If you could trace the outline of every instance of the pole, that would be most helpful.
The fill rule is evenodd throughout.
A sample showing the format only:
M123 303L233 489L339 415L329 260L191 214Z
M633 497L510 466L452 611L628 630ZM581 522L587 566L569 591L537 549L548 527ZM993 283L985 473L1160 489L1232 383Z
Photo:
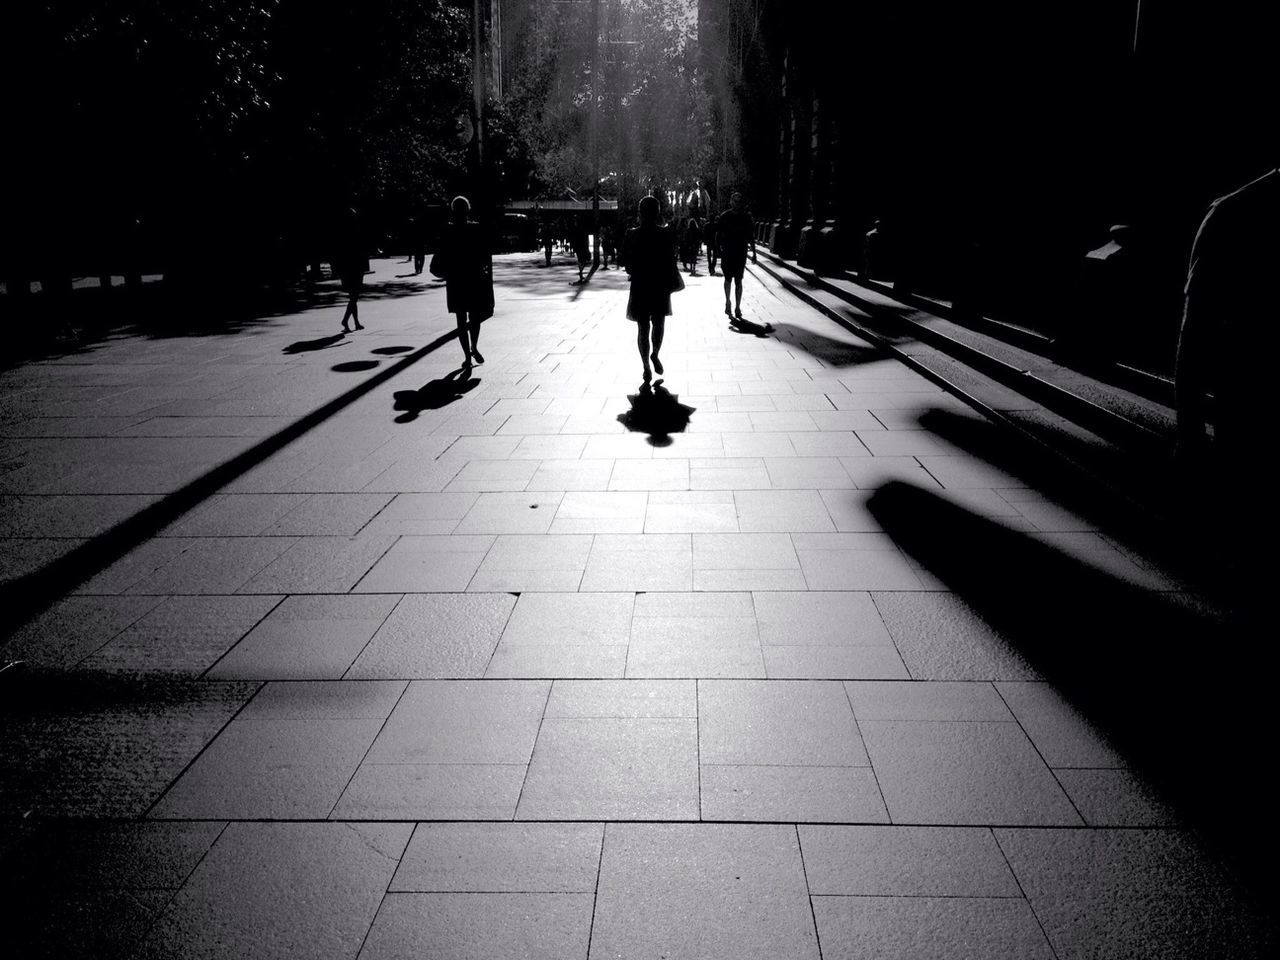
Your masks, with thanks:
M590 126L593 177L592 192L593 228L593 264L598 269L600 262L599 157L598 117L600 88L599 81L600 66L599 59L599 0L592 0L591 16L592 54L592 72L591 85L592 107Z
M484 0L473 0L473 14L472 47L473 58L472 81L472 115L474 148L473 159L474 165L472 181L473 201L479 219L487 220L486 200L483 182L484 158L484 111L485 89L483 22L481 5Z

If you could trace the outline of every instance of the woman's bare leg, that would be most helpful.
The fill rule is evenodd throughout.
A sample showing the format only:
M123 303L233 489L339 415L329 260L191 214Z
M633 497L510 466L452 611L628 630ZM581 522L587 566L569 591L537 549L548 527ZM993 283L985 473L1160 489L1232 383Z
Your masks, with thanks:
M467 313L464 311L459 311L455 313L458 335L458 339L464 354L464 364L469 364L471 359L471 349L469 329L467 318Z
M651 379L649 352L650 320L646 318L637 318L637 343L642 362L644 380L647 381Z
M652 346L651 357L654 369L660 376L663 372L663 367L659 359L659 354L664 337L665 329L665 315L655 315L652 319L652 334L651 338Z
M481 325L481 319L472 319L469 321L470 343L470 352L472 357L476 363L484 363L484 358L478 349L478 341Z

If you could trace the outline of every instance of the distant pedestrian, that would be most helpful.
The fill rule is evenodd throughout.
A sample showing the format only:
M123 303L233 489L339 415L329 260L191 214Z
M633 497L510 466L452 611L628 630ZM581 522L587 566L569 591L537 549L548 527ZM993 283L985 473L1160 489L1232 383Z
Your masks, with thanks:
M659 354L664 337L666 316L671 315L671 293L684 288L677 266L674 239L670 230L658 224L659 204L654 196L646 196L639 203L639 225L627 232L623 249L623 261L630 278L630 290L626 316L637 323L637 343L642 362L643 380L648 384L655 370L661 377L663 369Z
M463 367L484 363L484 358L478 349L478 340L482 321L492 317L494 310L494 294L492 276L492 255L483 229L480 225L468 220L470 205L466 197L458 196L451 202L452 220L446 230L440 249L433 257L430 267L431 274L445 280L447 309L455 314L459 341L464 353Z
M425 227L421 218L414 216L410 222L410 240L414 266L414 275L421 275L424 268L426 248Z
M361 233L361 225L355 208L349 208L345 215L337 242L338 248L335 252L333 266L339 277L342 290L348 294L348 301L341 322L343 333L351 332L347 322L350 318L356 330L363 329L358 317L358 304L363 284L363 277L369 266L368 260Z
M702 224L695 213L686 219L681 240L681 259L690 276L696 276L696 266L702 242Z
M585 282L584 272L591 259L590 240L589 234L585 224L580 221L574 224L571 241L576 260L579 276L579 282Z
M703 239L707 250L708 271L710 276L715 276L717 260L716 222L714 217L708 217L703 230Z
M719 248L724 279L725 313L731 317L730 323L736 327L743 318L741 311L742 287L746 259L749 248L753 264L756 262L753 221L745 207L745 199L741 191L734 191L731 197L731 208L720 215L716 225L716 238ZM732 311L730 305L730 288L732 282L736 299Z
M544 254L545 262L546 267L550 267L552 260L555 232L552 223L548 220L544 220L540 227L540 239Z
M618 268L616 234L614 226L606 225L601 231L602 256L604 269L608 269L611 259L615 268Z

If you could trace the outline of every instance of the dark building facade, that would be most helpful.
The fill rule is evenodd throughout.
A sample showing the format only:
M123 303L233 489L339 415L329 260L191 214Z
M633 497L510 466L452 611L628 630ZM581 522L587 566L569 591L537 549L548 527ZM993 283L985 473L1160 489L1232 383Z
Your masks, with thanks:
M896 285L993 313L1035 311L1034 324L1059 333L1078 321L1080 265L1085 252L1105 242L1111 225L1127 224L1149 291L1131 334L1163 343L1148 360L1158 366L1171 360L1181 282L1192 237L1209 201L1278 164L1273 65L1277 42L1273 6L1232 0L1175 5L1129 0L1079 0L1029 4L990 0L964 4L733 0L700 0L700 27L725 171L748 189L763 235L775 252L821 270L871 268ZM867 232L875 225L876 264L866 263Z

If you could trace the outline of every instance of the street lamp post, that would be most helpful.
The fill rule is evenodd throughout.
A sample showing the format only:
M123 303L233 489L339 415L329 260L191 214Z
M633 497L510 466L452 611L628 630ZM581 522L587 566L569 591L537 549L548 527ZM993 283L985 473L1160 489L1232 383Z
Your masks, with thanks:
M592 193L593 227L593 267L599 269L601 246L600 241L599 185L600 178L598 121L599 111L599 71L599 0L591 0L592 66L591 91L592 101L592 110L590 122L591 145L593 176Z

